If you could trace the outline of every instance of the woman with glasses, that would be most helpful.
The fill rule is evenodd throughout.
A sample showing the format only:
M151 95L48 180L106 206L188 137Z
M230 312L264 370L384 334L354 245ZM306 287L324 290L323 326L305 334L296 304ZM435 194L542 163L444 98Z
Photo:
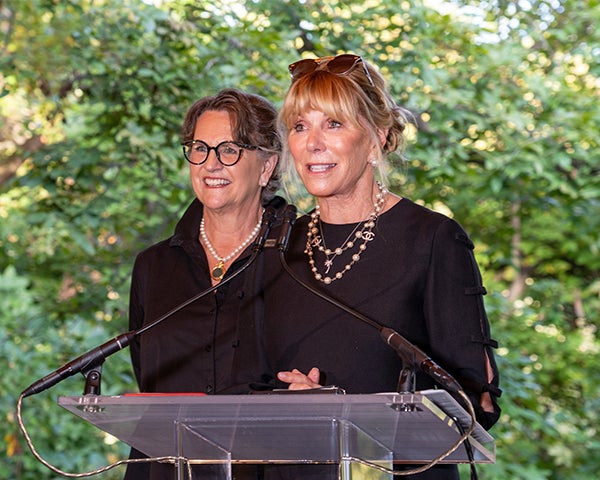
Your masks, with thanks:
M277 110L264 98L232 89L227 89L196 101L187 112L183 126L183 154L188 162L192 188L196 196L179 221L172 236L144 250L136 259L132 276L130 304L130 330L139 330L212 286L218 286L216 290L168 316L164 321L136 336L131 345L131 359L140 391L168 393L193 392L208 394L241 394L250 392L252 382L261 381L261 369L257 351L255 325L263 318L261 273L264 269L264 255L258 255L253 263L232 280L227 280L248 261L255 250L258 235L263 235L263 212L282 207L286 203L275 195L280 183L278 164L281 147L276 125ZM155 463L129 464L125 479L173 479L175 470L170 465ZM210 467L194 467L202 470L202 478L220 478L217 474L210 476Z
M385 183L386 157L404 146L404 131L410 117L394 103L382 76L358 55L346 55L302 60L289 65L292 81L280 112L285 158L316 202L316 208L296 221L285 257L292 271L306 284L403 336L451 374L466 391L480 423L488 429L498 420L500 410L495 400L500 394L490 329L482 298L485 292L469 238L457 222L389 191ZM349 393L370 393L398 391L402 363L395 350L383 341L378 330L306 290L288 274L275 272L268 298L269 314L265 329L265 346L282 388L304 389L335 385ZM402 478L445 479L459 478L456 465L438 465ZM294 478L336 478L337 469L325 466L299 466ZM440 387L430 376L416 371L416 391ZM293 478L283 471L280 478Z

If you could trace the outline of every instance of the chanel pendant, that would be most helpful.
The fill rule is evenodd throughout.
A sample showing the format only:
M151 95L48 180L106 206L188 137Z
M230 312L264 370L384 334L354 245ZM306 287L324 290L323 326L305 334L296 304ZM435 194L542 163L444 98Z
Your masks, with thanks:
M212 269L211 273L211 277L215 280L218 281L222 280L223 277L225 273L224 263L223 261L219 261L216 266Z

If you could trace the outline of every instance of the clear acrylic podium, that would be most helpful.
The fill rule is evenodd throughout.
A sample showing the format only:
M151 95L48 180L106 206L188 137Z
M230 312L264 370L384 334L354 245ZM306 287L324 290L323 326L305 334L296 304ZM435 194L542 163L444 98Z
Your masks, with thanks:
M353 478L353 473L366 467L356 463L355 458L390 468L395 464L424 464L442 454L452 447L460 436L457 421L467 430L472 418L445 390L430 390L415 393L353 394L301 393L207 396L188 394L163 394L111 396L90 395L59 398L59 405L147 455L151 457L170 456L187 459L190 464L214 464L222 468L223 479L231 479L231 467L236 464L269 464L322 463L339 464L341 478ZM475 463L493 463L495 459L494 440L479 424L469 438ZM463 463L469 461L465 445L461 446L440 463ZM361 478L393 478L390 474L371 468L373 472Z

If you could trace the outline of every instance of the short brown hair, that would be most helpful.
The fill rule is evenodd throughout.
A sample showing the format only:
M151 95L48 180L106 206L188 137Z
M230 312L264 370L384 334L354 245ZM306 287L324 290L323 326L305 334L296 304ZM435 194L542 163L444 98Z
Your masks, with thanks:
M229 114L233 136L232 140L259 147L259 156L265 158L275 154L280 158L281 150L281 143L277 128L277 111L273 104L261 96L244 92L237 89L229 88L222 90L215 95L204 97L196 101L187 112L183 124L181 137L183 142L192 141L198 118L207 111L224 111ZM262 192L262 200L265 204L274 196L281 183L279 161L267 185Z

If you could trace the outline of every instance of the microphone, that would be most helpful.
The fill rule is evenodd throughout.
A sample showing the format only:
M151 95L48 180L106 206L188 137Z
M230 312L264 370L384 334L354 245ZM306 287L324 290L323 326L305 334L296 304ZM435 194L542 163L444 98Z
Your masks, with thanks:
M283 221L281 230L279 238L278 237L277 247L281 254L282 254L287 250L291 233L292 228L296 220L297 213L297 209L294 205L288 204L283 213Z
M331 297L302 280L291 268L285 259L284 253L287 248L291 229L291 225L289 225L286 232L282 231L278 245L280 252L280 260L284 269L295 281L315 295L355 317L379 331L381 337L387 345L394 349L403 362L403 369L410 368L413 372L417 367L451 392L462 392L463 388L448 372L438 365L420 349L394 330L384 326L355 310L349 306ZM293 224L295 219L287 222ZM284 227L286 221L284 217Z
M49 388L63 380L77 373L102 364L107 357L120 350L128 346L136 334L135 330L122 334L76 358L55 371L38 380L23 391L23 397L38 393Z
M427 374L450 391L459 393L462 389L460 384L445 370L438 365L420 349L391 328L381 327L380 334L382 339L390 346L394 349L403 360L403 362L408 361L413 367L417 367Z
M253 246L251 256L240 268L217 284L212 286L180 304L165 314L149 324L137 330L126 332L74 359L58 369L33 383L22 392L23 397L39 393L55 385L61 381L77 373L83 373L87 370L100 366L112 354L130 345L133 338L156 326L190 304L211 293L220 287L230 282L250 266L262 250L276 217L276 209L282 205L285 200L281 199L272 202L264 211L261 230Z
M258 252L262 251L277 215L276 214L277 210L286 202L280 197L275 197L268 207L265 208L262 216L261 229L253 245L252 250L254 252Z

